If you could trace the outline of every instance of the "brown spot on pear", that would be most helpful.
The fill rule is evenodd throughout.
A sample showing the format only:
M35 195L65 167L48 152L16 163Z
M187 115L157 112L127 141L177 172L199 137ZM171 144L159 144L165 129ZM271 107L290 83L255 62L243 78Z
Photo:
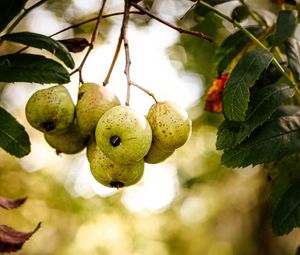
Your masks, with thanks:
M98 122L95 134L97 144L106 155L118 164L131 164L140 161L148 152L151 146L152 138L152 133L151 128L147 120L144 116L139 114L134 110L127 106L115 106L103 114L103 115Z
M75 116L75 106L69 93L67 89L64 86L58 85L45 89L39 90L32 95L28 101L25 109L26 117L30 125L36 129L49 134L60 134L66 132L73 124Z
M97 145L93 137L91 137L87 147L87 156L90 166L91 173L98 182L108 187L119 188L129 186L135 184L142 178L144 171L144 161L143 159L133 164L128 165L124 165L118 164L106 156Z
M147 118L152 129L153 135L153 142L157 148L163 151L171 151L176 149L182 146L189 138L191 134L191 121L188 116L187 112L174 103L169 101L162 102L156 103L152 105L148 113Z
M94 132L98 121L105 112L111 108L115 106L120 105L119 99L111 92L106 88L97 84L93 83L84 83L79 90L78 97L78 101L76 107L76 117L79 127L82 133L89 134L95 133Z
M88 142L89 136L81 133L78 127L78 125L74 124L68 131L62 134L53 135L51 134L44 134L44 137L48 144L58 152L64 153L67 154L74 154L79 152L83 150L86 146Z
M174 153L174 149L173 151L163 151L158 148L157 147L155 144L152 144L150 149L147 154L144 158L145 163L154 164L156 164L162 162L172 155Z

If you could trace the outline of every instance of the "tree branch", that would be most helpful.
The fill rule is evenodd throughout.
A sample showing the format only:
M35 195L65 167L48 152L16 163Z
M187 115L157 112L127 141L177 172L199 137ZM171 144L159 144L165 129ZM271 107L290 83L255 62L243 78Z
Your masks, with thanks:
M82 75L82 69L88 57L94 46L94 44L98 35L100 26L100 23L102 18L104 7L106 3L106 0L103 0L102 5L99 12L97 19L97 23L96 23L94 31L93 31L89 46L89 47L81 63L78 68L77 68L72 72L69 74L71 75L77 72L79 72L79 79L80 83L84 83Z
M130 68L131 62L130 57L129 46L127 36L128 25L129 19L130 4L130 0L125 0L124 14L122 27L123 31L123 43L125 51L125 57L126 61L124 73L126 74L127 82L127 90L126 103L127 107L129 105L130 97L130 84L131 86L130 77Z
M148 11L141 6L133 2L130 4L141 12L156 20L165 25L179 32L180 33L192 35L199 37L208 41L211 42L214 40L209 36L201 32L189 30L184 29L180 27L174 25L169 22L164 20Z

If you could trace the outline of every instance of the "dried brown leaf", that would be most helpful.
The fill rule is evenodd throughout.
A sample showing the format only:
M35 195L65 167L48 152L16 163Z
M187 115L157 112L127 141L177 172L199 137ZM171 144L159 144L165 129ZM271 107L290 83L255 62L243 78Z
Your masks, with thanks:
M71 52L77 53L83 51L89 44L89 42L84 38L70 38L72 39L59 40L60 44L61 43Z
M29 239L40 227L41 223L39 223L35 229L31 232L21 232L17 231L14 229L5 225L0 225L0 252L14 252L22 248L23 245L25 241Z
M17 208L23 204L26 200L27 199L26 197L14 200L10 199L0 196L0 207L4 208L5 209L12 209Z

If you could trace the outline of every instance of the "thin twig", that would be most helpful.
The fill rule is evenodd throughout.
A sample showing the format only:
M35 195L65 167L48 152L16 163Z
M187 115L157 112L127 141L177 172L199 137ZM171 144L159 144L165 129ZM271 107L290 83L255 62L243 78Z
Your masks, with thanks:
M97 20L98 18L99 17L96 17L89 19L73 25L71 25L49 36L52 37L56 35L64 32L71 29L76 28L80 26ZM102 18L106 18L114 16L122 15L125 13L123 12L117 12L108 14L102 16ZM139 11L131 11L130 14L134 14L143 15L143 13Z
M131 2L131 5L143 13L165 25L179 32L180 33L192 35L199 37L208 41L211 42L214 40L209 36L201 32L189 30L187 30L172 24L169 22L164 20L157 16L145 9L141 6L133 2Z
M148 90L139 85L134 82L130 81L130 83L131 85L136 87L147 94L153 98L156 103L158 103L158 101L154 94Z
M124 30L126 26L126 30L125 33L127 33L127 27L129 19L129 14L131 13L129 9L130 6L129 1L126 3L127 0L125 2L124 12L122 12L123 14L123 18L120 33L118 41L113 58L111 63L107 74L104 81L103 82L103 86L105 86L109 83L110 77L114 68L114 67L119 55L123 40L124 40ZM128 3L128 10L126 10L127 6ZM126 67L125 69L125 74L126 72ZM128 41L127 44L128 46ZM125 49L126 51L126 46ZM127 59L127 54L126 57ZM139 13L141 13L140 11ZM127 26L126 24L127 22ZM125 36L126 38L126 35ZM124 45L125 47L125 44Z
M49 37L53 37L64 32L69 30L72 29L79 27L83 25L97 20L98 18L99 17L95 17L90 19L89 19L79 23L74 24L64 28L53 34L49 35ZM114 16L122 15L125 13L123 12L117 12L108 14L102 16L102 18L108 18ZM29 46L26 46L16 52L16 54L18 54L29 48ZM131 11L130 14L145 15L139 11Z
M81 63L78 68L77 68L72 72L69 74L71 75L77 72L79 72L79 79L80 83L84 83L82 75L82 69L88 57L94 46L94 44L98 35L100 26L100 22L102 18L104 7L106 3L106 0L103 0L99 13L97 19L97 23L96 23L94 31L93 31L89 46L89 47Z
M6 34L10 33L18 24L28 13L37 7L41 5L47 1L48 0L40 0L40 1L30 7L26 9L25 8L22 14L20 14L20 15L6 31Z
M127 36L128 25L129 19L130 4L130 0L125 0L124 14L123 18L123 22L122 26L123 30L123 42L125 53L125 57L126 61L124 73L126 74L127 82L127 90L126 103L127 107L129 105L130 97L130 84L131 86L130 77L130 68L131 62L130 57L129 46Z
M113 58L113 59L110 65L109 70L104 81L103 82L103 86L105 86L109 83L110 77L112 73L114 67L120 51L122 45L123 37L123 28L121 28L120 36L119 37L115 52Z

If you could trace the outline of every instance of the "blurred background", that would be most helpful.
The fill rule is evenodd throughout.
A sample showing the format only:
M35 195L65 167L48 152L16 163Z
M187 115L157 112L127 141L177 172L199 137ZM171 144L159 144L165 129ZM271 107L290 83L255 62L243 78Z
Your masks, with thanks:
M181 0L148 0L140 2L160 17L185 28L204 32L214 38L214 43L209 43L197 37L183 35L145 16L131 15L128 36L131 58L131 79L135 82L154 93L158 99L174 101L187 110L193 122L193 132L189 141L164 162L156 165L146 165L144 177L137 185L119 190L107 188L97 183L91 175L84 151L76 155L56 155L55 151L47 145L41 133L30 127L25 118L24 107L29 97L37 90L47 86L26 83L6 84L0 86L0 104L16 117L30 135L32 153L21 159L16 159L0 149L0 195L11 198L28 197L26 203L20 208L8 211L0 210L0 222L21 231L31 231L41 220L42 226L17 254L70 255L84 254L95 255L199 255L293 255L299 243L297 229L285 237L275 237L270 230L270 212L268 204L269 184L262 167L239 169L229 169L220 165L221 152L215 149L217 127L222 120L222 115L204 112L205 95L212 82L217 76L213 61L216 48L228 34L233 32L234 28L211 13L204 18L198 16L196 10L186 14L193 2ZM29 31L50 35L68 26L96 16L101 4L101 0L48 0L46 4L31 12L15 30ZM122 16L103 19L96 46L90 55L83 69L84 81L102 84L113 56L119 35ZM107 87L117 95L124 104L126 96L125 58L123 48ZM133 87L130 106L145 115L153 102L152 98ZM89 41L95 22L91 22L78 28L66 31L54 38L61 39L84 37ZM248 0L252 7L258 10L264 8L275 12L278 7L270 1ZM105 14L123 11L122 1L107 0ZM65 85L76 103L78 86L78 75L74 74L70 83ZM18 51L20 45L4 43L0 48L0 54ZM239 1L217 6L229 15ZM78 66L86 52L72 54ZM251 24L252 20L246 19L242 24ZM29 0L28 6L38 2ZM29 48L28 52L37 52Z

